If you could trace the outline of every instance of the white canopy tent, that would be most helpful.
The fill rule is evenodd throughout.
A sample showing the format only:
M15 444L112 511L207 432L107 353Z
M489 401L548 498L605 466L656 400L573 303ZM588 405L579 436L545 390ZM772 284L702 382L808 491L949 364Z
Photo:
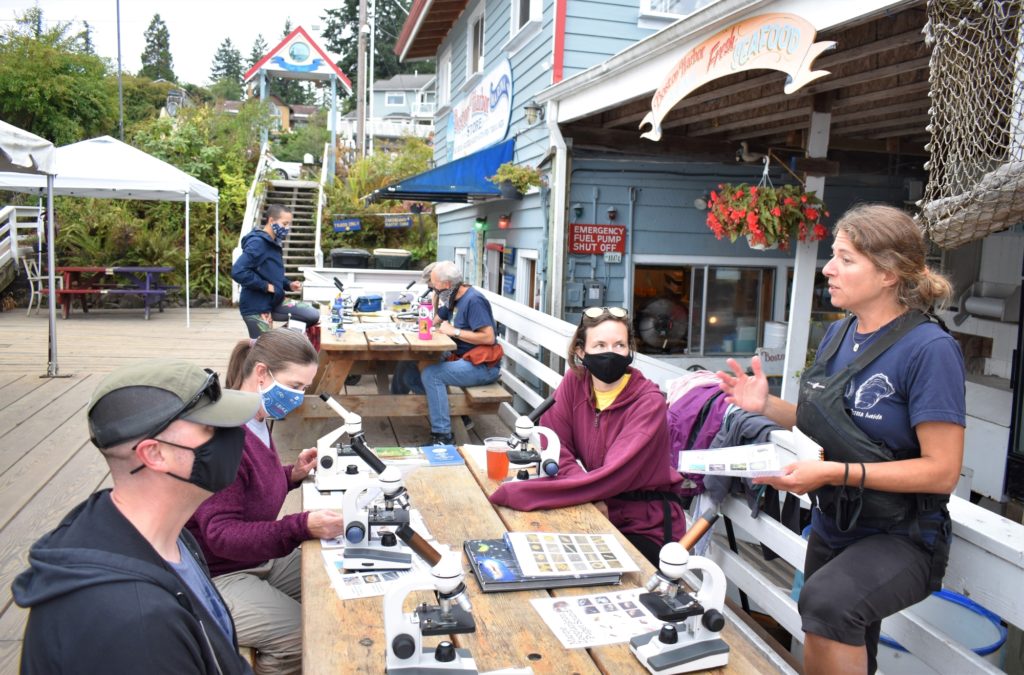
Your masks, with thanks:
M56 160L61 168L61 173L53 182L53 194L63 196L185 202L185 270L186 322L190 326L190 203L195 202L215 203L215 250L219 261L219 197L217 189L210 186L167 163L109 136L104 136L56 148ZM0 189L41 194L46 188L44 177L13 173L0 173Z
M46 232L48 271L48 285L49 351L47 376L55 378L58 374L57 345L56 338L56 296L54 292L55 282L53 262L54 256L53 189L57 163L55 147L48 141L0 120L0 171L21 176L25 178L38 178L42 183L47 197L47 228Z

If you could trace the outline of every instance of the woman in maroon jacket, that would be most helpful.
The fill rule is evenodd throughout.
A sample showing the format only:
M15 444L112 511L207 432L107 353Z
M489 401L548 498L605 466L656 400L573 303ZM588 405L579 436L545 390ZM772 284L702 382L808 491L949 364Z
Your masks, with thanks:
M662 544L680 539L687 528L678 490L683 478L670 463L670 446L665 399L656 385L631 366L634 338L626 310L619 308L588 308L572 338L567 357L570 368L555 393L556 402L541 418L542 425L554 430L562 445L557 479L506 483L491 495L491 502L522 510L554 508L594 501L612 523L655 565Z
M209 498L197 510L187 526L201 546L214 581L234 619L239 645L256 649L256 673L288 673L301 671L300 544L307 539L335 537L343 531L342 513L328 510L301 512L277 518L289 490L297 488L316 464L316 448L301 450L295 465L282 465L265 420L283 418L303 402L305 388L310 385L317 371L318 355L304 334L285 328L279 328L261 334L257 339L240 341L232 353L225 386L261 394L262 406L256 417L244 426L245 437L243 456L234 483Z

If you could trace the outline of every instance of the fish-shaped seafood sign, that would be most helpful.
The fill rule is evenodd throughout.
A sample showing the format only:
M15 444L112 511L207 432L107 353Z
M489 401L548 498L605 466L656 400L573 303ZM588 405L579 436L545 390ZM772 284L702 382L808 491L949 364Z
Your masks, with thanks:
M833 41L814 42L815 29L807 20L791 14L771 13L748 18L729 27L689 50L672 68L652 98L652 108L639 125L641 129L649 124L651 129L640 136L657 142L662 136L661 123L672 108L693 91L711 81L730 74L747 70L766 69L781 71L789 75L784 89L786 94L791 94L813 80L828 75L829 71L810 71L811 63L824 51L836 45Z

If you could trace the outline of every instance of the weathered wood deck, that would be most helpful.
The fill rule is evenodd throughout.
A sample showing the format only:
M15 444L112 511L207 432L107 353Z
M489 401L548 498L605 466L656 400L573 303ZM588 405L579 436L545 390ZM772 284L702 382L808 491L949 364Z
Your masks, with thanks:
M26 564L28 547L41 535L54 527L65 513L92 492L110 485L105 463L88 438L85 410L92 392L104 373L135 360L167 357L182 358L224 373L233 344L247 335L236 308L191 310L191 327L186 328L184 309L169 309L145 321L140 310L95 310L57 321L59 378L39 377L47 371L48 326L45 311L27 318L23 309L0 314L0 675L17 672L27 612L13 604L9 585ZM364 421L368 440L375 445L420 444L429 439L429 424L425 418L401 419L375 418ZM291 461L299 448L312 446L317 438L338 425L332 419L278 424L274 434L284 462ZM470 440L477 442L485 435L509 433L496 416L479 416ZM372 376L364 376L364 382L349 393L375 393Z

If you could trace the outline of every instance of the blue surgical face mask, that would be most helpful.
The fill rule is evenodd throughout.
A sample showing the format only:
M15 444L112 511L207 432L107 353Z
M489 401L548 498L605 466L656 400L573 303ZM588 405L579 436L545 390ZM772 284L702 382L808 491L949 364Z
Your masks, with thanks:
M271 373L272 385L265 390L260 387L264 411L268 417L279 420L285 418L287 414L301 406L304 401L304 392L278 383Z
M289 231L289 227L288 227L276 222L271 224L274 235L277 241L282 241L288 237Z

